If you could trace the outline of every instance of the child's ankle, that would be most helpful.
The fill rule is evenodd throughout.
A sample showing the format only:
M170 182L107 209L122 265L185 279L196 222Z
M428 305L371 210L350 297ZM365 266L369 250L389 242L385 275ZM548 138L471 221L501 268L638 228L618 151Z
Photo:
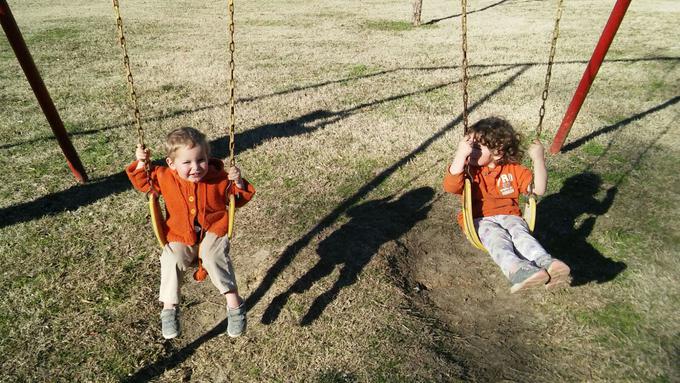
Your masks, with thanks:
M539 267L540 268L547 269L554 260L553 258L548 255L547 255L540 257L534 261L535 265Z
M228 307L232 309L235 309L240 307L242 303L242 300L238 293L234 291L231 291L224 294L226 299L227 304L227 308Z

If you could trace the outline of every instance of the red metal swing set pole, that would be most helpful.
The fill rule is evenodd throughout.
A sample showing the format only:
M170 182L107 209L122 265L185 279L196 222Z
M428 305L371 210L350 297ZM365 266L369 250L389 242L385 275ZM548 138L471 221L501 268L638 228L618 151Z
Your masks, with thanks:
M554 154L560 151L585 99L612 42L627 10L632 0L617 0L615 5L587 66L560 125L549 151Z
M78 155L69 138L65 129L62 121L27 47L6 0L0 0L0 23L12 48L37 99L66 158L68 165L78 182L83 183L87 182L87 175Z

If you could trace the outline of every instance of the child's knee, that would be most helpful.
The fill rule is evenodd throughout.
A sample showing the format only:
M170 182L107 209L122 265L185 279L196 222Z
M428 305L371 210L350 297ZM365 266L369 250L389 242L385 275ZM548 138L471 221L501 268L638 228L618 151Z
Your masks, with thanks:
M227 252L219 251L214 252L205 252L201 254L201 259L204 266L208 268L215 267L220 265L224 263L229 263L230 259Z
M201 254L201 260L204 267L209 268L210 268L216 264L216 258L214 253L210 252L206 252Z

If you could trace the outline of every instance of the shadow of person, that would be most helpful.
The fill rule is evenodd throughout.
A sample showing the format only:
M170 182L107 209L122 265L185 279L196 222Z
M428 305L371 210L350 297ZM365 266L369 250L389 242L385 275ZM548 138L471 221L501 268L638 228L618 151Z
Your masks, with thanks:
M558 193L547 196L540 201L537 208L537 219L536 236L552 256L562 260L570 266L572 271L572 286L577 286L592 282L602 283L612 280L627 267L625 263L611 260L603 255L586 240L592 231L598 216L605 214L611 206L618 190L615 186L607 190L605 198L601 201L594 197L600 189L602 182L600 176L590 172L585 172L573 176L567 179ZM582 215L587 215L584 220Z
M396 201L389 202L390 198L371 201L355 206L346 212L352 218L320 243L317 248L319 258L316 264L302 276L287 290L274 298L263 314L262 323L269 324L276 320L281 310L293 293L301 293L310 289L314 283L329 275L339 266L339 275L333 285L315 299L306 313L300 321L300 325L309 325L320 316L325 309L337 296L342 289L355 283L360 273L383 244L399 238L418 222L426 217L430 207L428 203L434 197L434 190L427 186L407 192Z

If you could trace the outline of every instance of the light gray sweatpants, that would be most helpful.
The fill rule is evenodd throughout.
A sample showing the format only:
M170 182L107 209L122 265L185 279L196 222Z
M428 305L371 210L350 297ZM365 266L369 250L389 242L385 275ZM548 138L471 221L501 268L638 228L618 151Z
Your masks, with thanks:
M206 270L211 281L222 295L237 288L235 276L229 253L229 240L227 236L219 237L213 233L207 232L199 245L189 246L179 242L169 242L163 249L161 257L161 278L159 300L165 303L179 304L180 298L180 288L184 273L196 260L199 253L202 260L202 265Z
M530 270L547 267L553 259L531 234L526 223L522 217L511 215L497 215L488 217L476 218L474 222L480 240L491 256L495 263L499 266L506 277L512 281L512 275L520 269Z

